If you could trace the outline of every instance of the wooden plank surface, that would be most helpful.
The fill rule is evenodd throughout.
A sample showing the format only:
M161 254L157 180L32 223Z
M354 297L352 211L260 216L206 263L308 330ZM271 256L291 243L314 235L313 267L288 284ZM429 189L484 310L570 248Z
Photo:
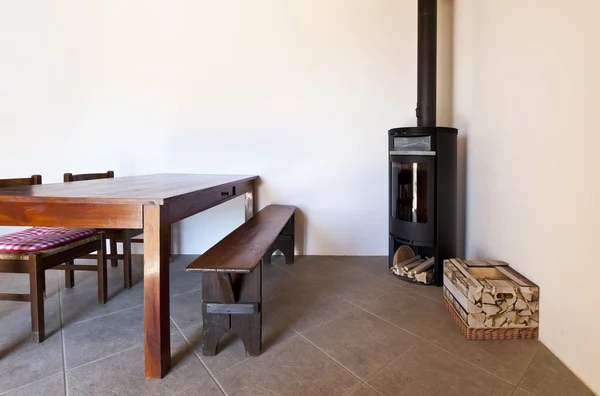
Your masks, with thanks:
M126 204L68 204L52 202L35 203L31 202L2 202L0 213L0 224L8 226L36 226L59 227L92 228L129 228L138 229L143 227L142 205Z
M109 204L150 204L163 205L168 201L192 193L215 191L226 188L237 183L255 180L258 176L246 175L213 175L191 174L156 174L150 175L122 177L65 183L46 184L29 186L9 187L0 189L0 202L39 202Z
M270 205L260 211L189 265L186 271L221 272L251 272L267 251L295 211L295 206Z

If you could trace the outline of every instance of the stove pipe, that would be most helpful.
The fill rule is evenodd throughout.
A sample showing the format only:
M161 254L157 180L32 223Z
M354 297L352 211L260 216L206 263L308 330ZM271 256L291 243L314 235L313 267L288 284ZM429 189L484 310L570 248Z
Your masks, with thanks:
M437 0L418 0L418 44L417 67L417 106L416 111L417 121L417 125L423 127L436 127L436 94L437 72Z

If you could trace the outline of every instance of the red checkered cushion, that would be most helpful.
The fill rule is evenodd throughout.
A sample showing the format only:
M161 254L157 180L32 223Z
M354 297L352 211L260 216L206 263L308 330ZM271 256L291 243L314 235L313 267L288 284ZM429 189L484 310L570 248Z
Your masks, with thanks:
M34 252L52 248L66 244L94 235L98 232L93 229L84 229L56 227L33 227L25 230L0 236L0 252L10 252L19 253Z

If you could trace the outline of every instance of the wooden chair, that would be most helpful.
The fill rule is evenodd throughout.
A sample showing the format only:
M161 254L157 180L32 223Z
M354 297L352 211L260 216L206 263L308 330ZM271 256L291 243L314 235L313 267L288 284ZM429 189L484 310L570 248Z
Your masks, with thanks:
M96 271L98 275L98 298L100 305L107 302L107 282L106 259L104 255L105 241L100 232L93 229L83 229L56 227L32 227L21 231L0 236L0 272L7 273L29 273L30 283L30 294L0 294L0 300L27 301L31 302L32 337L34 342L42 342L45 338L44 304L45 284L45 270L50 269L69 270L67 271L80 270ZM30 178L12 179L0 179L0 188L42 184L42 179L40 175L34 175ZM95 251L99 252L97 257L98 265L74 265L73 260Z
M101 229L102 232L110 244L110 254L105 254L108 260L110 259L112 268L118 266L118 260L123 260L124 264L124 288L132 288L131 243L143 243L143 237L139 237L143 233L143 229ZM81 174L65 173L63 178L64 182L74 182L110 178L114 178L114 172L109 170L105 173L95 173ZM67 271L65 275L66 283L72 287L74 284L74 279L73 272ZM117 243L122 243L123 247L123 254L118 254L117 247Z

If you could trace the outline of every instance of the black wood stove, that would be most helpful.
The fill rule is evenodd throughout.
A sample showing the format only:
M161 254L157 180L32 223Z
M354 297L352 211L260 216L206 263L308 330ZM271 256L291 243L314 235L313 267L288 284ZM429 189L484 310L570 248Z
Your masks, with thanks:
M418 81L417 126L394 128L389 131L389 267L393 266L394 255L398 249L405 245L411 248L417 256L435 258L433 266L433 285L442 286L442 268L443 260L456 256L457 130L452 128L436 126L437 10L437 0L418 0ZM409 277L399 276L403 280L417 282Z

